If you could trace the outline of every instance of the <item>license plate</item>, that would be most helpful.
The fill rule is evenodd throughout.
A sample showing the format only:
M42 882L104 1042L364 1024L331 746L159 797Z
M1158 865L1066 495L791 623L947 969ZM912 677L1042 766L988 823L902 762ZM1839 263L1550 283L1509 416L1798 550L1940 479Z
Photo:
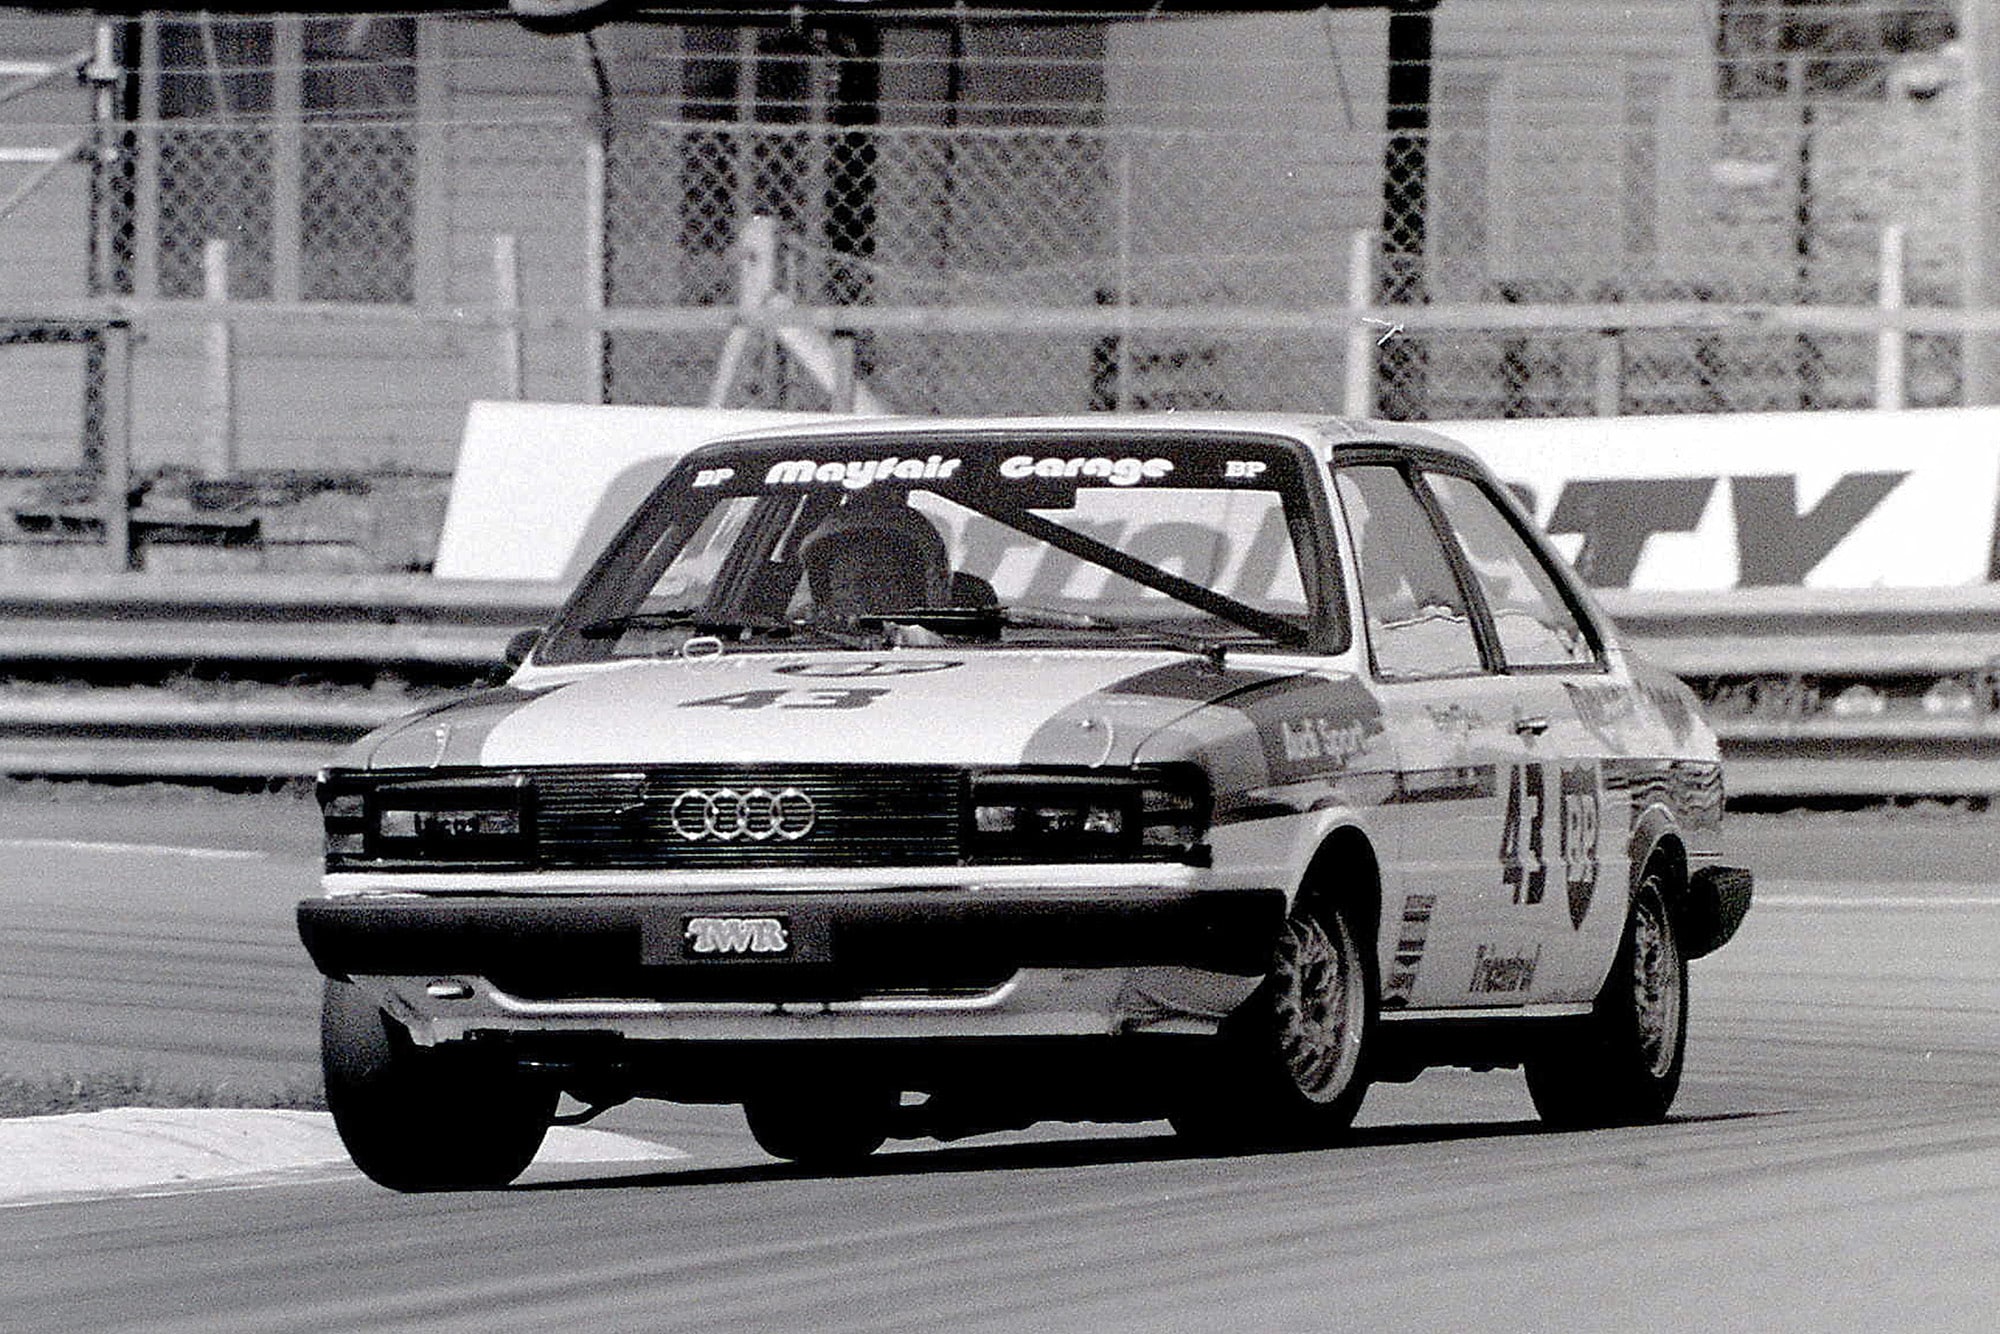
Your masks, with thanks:
M762 958L785 958L793 956L795 945L791 923L787 917L779 915L692 915L683 918L681 924L682 957L697 959Z

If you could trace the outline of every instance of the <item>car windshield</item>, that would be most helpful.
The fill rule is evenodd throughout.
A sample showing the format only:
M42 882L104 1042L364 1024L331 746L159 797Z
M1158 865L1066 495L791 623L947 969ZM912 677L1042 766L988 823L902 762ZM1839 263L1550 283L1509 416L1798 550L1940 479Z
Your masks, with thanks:
M1319 556L1299 549L1299 535L1312 532L1296 444L1261 437L1114 433L946 435L775 439L711 447L685 461L653 492L589 573L537 653L543 663L584 662L685 652L696 638L749 649L894 642L1125 645L1137 640L1203 649L1235 645L1306 647L1315 636L1308 576Z

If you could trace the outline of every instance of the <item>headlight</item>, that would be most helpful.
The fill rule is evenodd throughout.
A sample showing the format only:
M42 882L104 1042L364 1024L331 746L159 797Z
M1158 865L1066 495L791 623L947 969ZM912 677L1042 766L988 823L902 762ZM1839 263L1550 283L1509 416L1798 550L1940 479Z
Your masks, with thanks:
M326 834L327 866L360 862L397 862L505 864L526 862L530 853L529 788L522 774L394 781L372 786L355 776L324 775L318 787Z
M366 854L365 835L367 816L365 799L360 791L342 788L336 778L322 772L317 785L325 832L325 851L329 864L336 859L358 858Z
M973 774L969 850L975 861L1199 860L1207 821L1208 793L1198 770L1161 768L1120 775L1002 772Z

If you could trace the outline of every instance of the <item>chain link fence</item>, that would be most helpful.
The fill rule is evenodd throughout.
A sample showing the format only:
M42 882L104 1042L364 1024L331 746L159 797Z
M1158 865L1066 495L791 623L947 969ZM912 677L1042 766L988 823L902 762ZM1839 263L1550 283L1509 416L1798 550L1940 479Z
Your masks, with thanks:
M777 217L787 239L784 291L801 304L852 305L865 332L868 305L1014 308L1019 330L985 335L881 332L865 338L861 370L898 409L937 412L1158 406L1337 410L1345 332L1205 332L1197 314L1220 306L1310 312L1348 303L1346 209L1285 167L1314 150L1294 135L883 131L830 138L807 131L729 131L653 125L620 142L613 171L611 305L728 304L736 299L731 243L747 210ZM1899 223L1911 234L1910 296L1914 304L1956 304L1949 134L1930 152L1891 158L1902 175L1932 163L1939 178L1908 194L1865 177L1883 161L1834 162L1802 222L1798 182L1775 177L1811 151L1797 133L1738 130L1721 138L1722 163L1748 163L1748 186L1708 184L1645 221L1654 248L1637 256L1600 225L1565 230L1563 216L1479 220L1533 235L1507 252L1450 229L1450 180L1434 178L1433 246L1412 252L1408 235L1383 238L1369 284L1369 300L1528 306L1640 303L1764 306L1871 305L1880 297L1882 228ZM1745 411L1866 406L1875 395L1876 347L1873 335L1627 330L1612 326L1571 331L1402 334L1382 345L1377 370L1382 415L1423 418ZM612 358L611 395L636 401L698 400L717 340L620 335ZM1956 338L1917 336L1909 341L1911 405L1954 403L1961 396ZM1034 332L1080 308L1097 309L1112 326L1123 308L1196 311L1185 334ZM1552 147L1576 161L1617 161L1634 150L1617 129ZM1563 199L1564 214L1585 224L1632 205L1616 193L1600 201ZM800 403L781 372L756 387L764 402ZM1430 161L1448 161L1459 145L1442 129L1428 136ZM1848 126L1814 129L1839 141ZM813 402L813 385L789 385Z
M297 137L298 184L283 192L273 134L239 127L175 125L146 135L161 188L147 233L132 224L112 291L175 299L202 296L204 243L230 240L230 298L407 305L418 297L418 138L456 163L567 164L568 181L537 176L515 214L491 222L582 255L595 248L584 228L601 226L601 296L575 289L572 309L659 310L733 306L739 298L737 238L752 214L777 218L785 241L781 291L798 304L852 306L863 338L858 373L899 411L1049 411L1118 406L1337 410L1345 328L1309 333L1204 332L1199 313L1218 306L1306 312L1345 305L1349 229L1318 186L1283 169L1313 147L1294 135L1049 131L823 130L644 124L604 135L601 205L583 168L596 139L588 128L559 124L316 127ZM1860 190L1821 187L1810 235L1762 178L1654 225L1674 230L1674 244L1634 262L1594 230L1565 237L1559 219L1533 218L1532 270L1515 277L1492 248L1436 225L1432 253L1381 245L1369 299L1535 306L1636 302L1865 306L1878 295L1880 227L1909 216ZM1398 335L1380 353L1381 413L1416 418L1741 411L1866 406L1874 389L1872 336L1610 330ZM723 335L620 330L605 338L602 395L612 402L699 403L709 393ZM869 306L1002 307L1018 312L1017 329L989 334L870 331ZM1943 201L1911 225L1915 304L1952 302L1954 222ZM1912 339L1912 404L1950 403L1960 396L1954 338ZM1097 310L1112 327L1122 308L1182 308L1192 313L1187 333L1037 331L1075 309ZM771 354L735 400L773 406L824 406L824 392ZM1782 135L1731 136L1746 161L1779 162L1803 150ZM490 300L489 275L459 259L454 302ZM1566 147L1574 157L1616 158L1627 146L1612 137ZM548 308L552 293L530 273L527 298ZM1450 131L1431 135L1433 162L1450 154ZM1570 200L1571 217L1588 220L1600 210Z

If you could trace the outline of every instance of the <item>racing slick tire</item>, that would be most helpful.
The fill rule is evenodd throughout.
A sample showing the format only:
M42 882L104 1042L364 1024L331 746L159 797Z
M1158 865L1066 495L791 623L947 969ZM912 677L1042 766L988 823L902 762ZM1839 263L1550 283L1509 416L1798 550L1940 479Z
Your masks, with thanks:
M1214 1064L1203 1071L1203 1086L1169 1114L1176 1131L1199 1146L1220 1149L1322 1144L1336 1139L1350 1127L1370 1084L1366 1057L1378 1007L1373 961L1347 908L1301 905L1288 917L1264 984L1223 1023Z
M752 1137L767 1154L814 1169L836 1169L853 1165L868 1157L886 1141L901 1098L893 1089L871 1085L839 1086L832 1075L828 1079L807 1081L796 1087L756 1094L744 1102L745 1118Z
M1687 966L1667 903L1663 873L1656 863L1649 866L1634 895L1623 937L1609 975L1579 1039L1524 1061L1528 1088L1537 1111L1546 1124L1565 1129L1589 1129L1663 1121L1677 1093L1684 1062L1687 1008Z
M324 986L321 1037L327 1103L337 1130L356 1166L379 1185L405 1192L492 1188L512 1182L532 1161L552 1120L560 1093L554 1084L526 1077L509 1063L482 1052L451 1047L421 1048L354 984L329 979Z

